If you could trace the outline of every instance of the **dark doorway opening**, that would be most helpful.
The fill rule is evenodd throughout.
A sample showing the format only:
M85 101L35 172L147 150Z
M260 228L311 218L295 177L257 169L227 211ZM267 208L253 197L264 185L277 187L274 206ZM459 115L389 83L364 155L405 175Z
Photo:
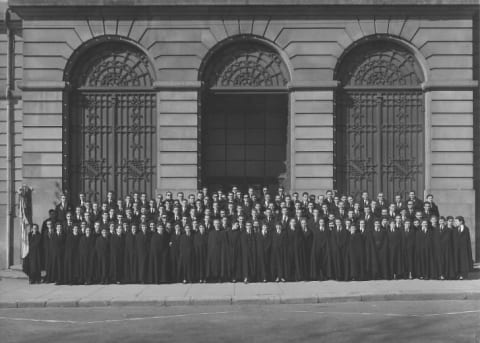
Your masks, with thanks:
M202 184L212 190L221 189L228 190L234 185L245 191L249 186L259 189L266 184L273 191L284 181L286 173L287 147L288 94L251 93L247 94L239 93L218 93L210 92L204 97L205 104L202 120Z

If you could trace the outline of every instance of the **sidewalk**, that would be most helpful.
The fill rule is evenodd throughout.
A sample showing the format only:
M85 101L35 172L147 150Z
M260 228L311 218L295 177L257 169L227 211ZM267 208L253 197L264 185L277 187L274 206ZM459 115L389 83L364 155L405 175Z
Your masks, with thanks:
M83 307L106 306L161 306L209 304L213 305L240 304L312 303L342 302L349 301L423 300L461 300L480 301L480 288L479 271L471 274L473 279L460 281L412 280L350 282L325 281L321 282L271 283L257 283L245 284L241 283L203 284L129 285L56 286L52 284L42 284L30 285L26 279L7 278L0 273L0 308L31 307Z

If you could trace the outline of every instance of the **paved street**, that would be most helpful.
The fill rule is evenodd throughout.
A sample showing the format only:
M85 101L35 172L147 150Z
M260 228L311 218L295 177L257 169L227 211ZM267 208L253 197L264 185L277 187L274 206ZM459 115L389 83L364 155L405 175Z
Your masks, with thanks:
M55 308L27 309L0 309L0 328L3 343L18 342L64 342L184 342L308 342L389 342L480 342L480 301L389 301L385 302L353 302L322 304L268 305L241 305L153 307Z

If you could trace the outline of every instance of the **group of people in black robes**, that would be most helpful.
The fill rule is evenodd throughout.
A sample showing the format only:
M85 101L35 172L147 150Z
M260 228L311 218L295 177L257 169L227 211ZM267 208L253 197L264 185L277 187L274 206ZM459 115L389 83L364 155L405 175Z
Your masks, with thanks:
M307 193L288 195L281 187L273 197L265 186L260 196L251 188L244 194L234 187L228 194L220 191L209 194L206 188L187 197L180 191L174 200L171 191L150 200L145 193L134 193L116 201L113 191L108 193L106 200L100 204L89 202L84 194L80 194L78 204L72 207L64 195L40 227L34 224L29 235L28 273L31 283L43 282L60 284L133 283L249 282L331 280L421 279L466 279L473 266L469 231L463 217L441 216L431 194L423 202L411 191L405 202L399 194L390 204L380 192L375 200L371 200L365 191L356 202L352 196L336 196L331 190L318 197Z

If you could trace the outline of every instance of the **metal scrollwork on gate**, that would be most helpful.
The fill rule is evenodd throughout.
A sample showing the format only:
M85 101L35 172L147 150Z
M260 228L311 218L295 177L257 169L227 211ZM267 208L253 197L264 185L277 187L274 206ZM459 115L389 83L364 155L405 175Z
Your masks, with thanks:
M156 99L154 91L147 89L153 85L153 69L143 52L127 44L119 43L106 43L96 47L82 61L82 65L76 70L74 83L76 88L72 93L71 115L69 119L69 134L68 138L69 154L69 178L68 182L71 193L74 197L80 192L84 192L94 201L103 201L108 190L114 190L121 196L133 191L143 191L153 195L155 188L156 144Z
M244 87L281 87L286 86L289 80L287 67L286 66L277 52L263 45L257 44L253 42L236 44L226 49L219 59L213 63L211 69L205 74L210 76L206 81L209 87L235 87L239 88Z
M342 192L355 195L364 190L374 195L378 192L384 192L389 196L414 189L417 193L423 193L424 126L424 98L420 85L424 79L420 66L411 52L396 44L383 40L376 42L369 42L356 48L342 60L338 77L344 87L338 92L336 103L337 107L335 116L336 126L335 136L336 174L336 187Z

